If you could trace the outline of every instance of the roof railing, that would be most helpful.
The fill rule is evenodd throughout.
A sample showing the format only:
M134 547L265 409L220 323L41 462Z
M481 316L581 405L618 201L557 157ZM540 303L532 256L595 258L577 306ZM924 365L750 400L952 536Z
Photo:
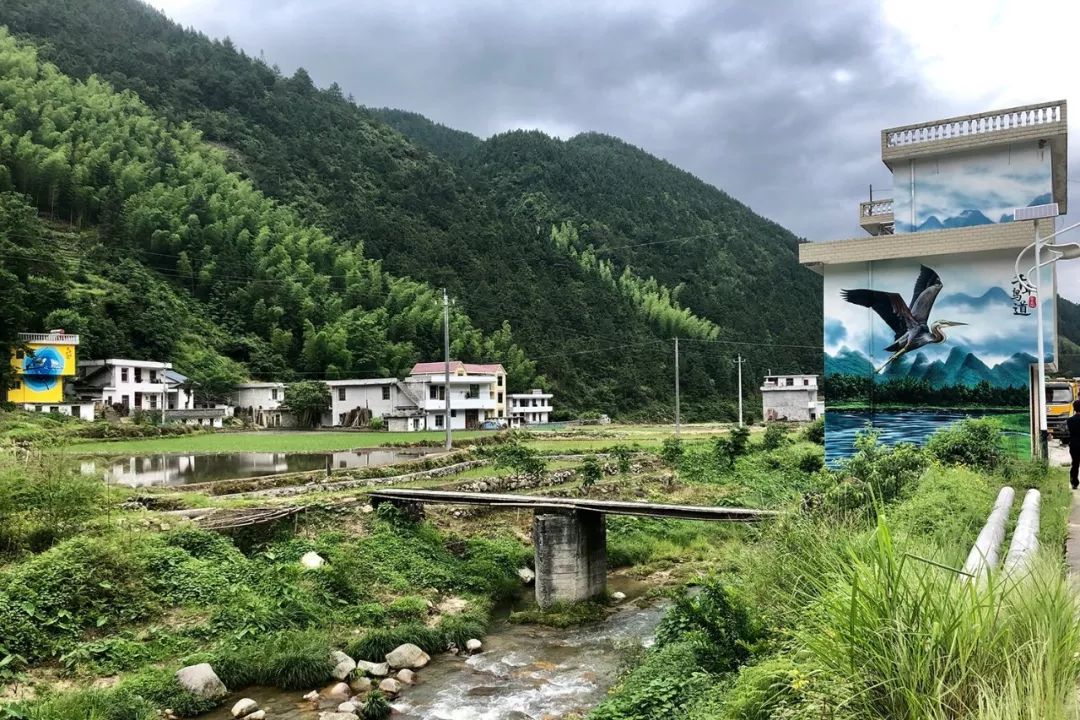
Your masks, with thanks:
M879 200L860 202L860 217L867 218L893 214L893 200L891 198Z
M25 343L45 344L44 343L56 344L79 345L79 337L77 334L55 333L18 333L18 340Z
M883 130L885 147L892 148L969 136L989 134L1019 128L1060 123L1064 120L1064 100L987 112Z

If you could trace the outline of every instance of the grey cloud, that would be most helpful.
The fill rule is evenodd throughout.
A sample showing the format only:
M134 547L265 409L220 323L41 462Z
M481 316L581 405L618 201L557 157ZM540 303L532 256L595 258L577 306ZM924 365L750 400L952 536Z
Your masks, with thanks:
M564 136L586 130L612 134L668 160L735 196L762 214L813 240L857 235L856 209L872 181L884 196L892 180L880 160L878 132L883 127L957 112L946 100L930 96L917 76L897 58L896 40L886 43L888 29L871 4L817 0L636 2L391 2L211 0L174 10L167 0L156 0L174 18L214 36L228 35L240 46L289 72L302 65L321 86L335 81L361 104L415 110L437 121L484 136L518 127L535 127Z

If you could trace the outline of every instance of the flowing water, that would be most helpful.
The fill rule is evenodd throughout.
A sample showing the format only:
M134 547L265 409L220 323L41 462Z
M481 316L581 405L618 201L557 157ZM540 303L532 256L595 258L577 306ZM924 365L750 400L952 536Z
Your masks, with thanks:
M436 720L520 720L562 717L572 712L583 714L599 703L615 682L630 648L648 646L667 605L649 604L632 598L604 621L575 628L560 629L495 621L481 651L473 656L436 654L428 666L416 672L417 682L393 702L394 718ZM333 710L337 703L328 703L319 708L300 699L304 692L255 687L236 692L224 706L204 716L201 720L230 720L229 709L234 701L244 696L254 698L273 720L317 720L320 710ZM613 575L608 588L633 594L642 591L641 585Z
M421 448L398 449L386 448L373 448L341 451L330 453L275 453L259 452L170 454L108 457L90 457L79 459L81 473L93 475L103 475L109 483L134 486L161 485L177 485L325 469L328 457L333 469L358 468L394 464L420 458L437 450Z

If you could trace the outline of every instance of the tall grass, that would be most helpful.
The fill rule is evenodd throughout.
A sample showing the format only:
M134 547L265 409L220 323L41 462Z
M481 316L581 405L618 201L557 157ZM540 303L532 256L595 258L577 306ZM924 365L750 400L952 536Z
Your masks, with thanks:
M1080 676L1080 607L1058 565L1044 556L1025 576L1009 577L997 573L981 583L961 582L955 572L921 561L919 549L898 547L884 522L880 520L867 551L834 558L834 567L820 578L819 598L795 636L827 679L830 675L855 689L846 706L853 716L917 720L990 717L1025 717L999 714L1008 708L1007 698L1038 705L1035 717L1062 717Z

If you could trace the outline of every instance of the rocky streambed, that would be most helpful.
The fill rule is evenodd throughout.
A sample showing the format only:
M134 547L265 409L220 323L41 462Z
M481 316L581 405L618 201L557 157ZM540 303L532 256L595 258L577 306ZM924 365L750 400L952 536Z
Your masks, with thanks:
M262 687L246 688L232 694L222 708L203 716L203 720L233 720L232 708L240 699L251 698L269 720L349 720L346 715L331 714L349 710L351 696L382 683L398 691L391 701L395 718L435 720L522 720L561 717L573 713L583 714L600 702L617 678L621 665L631 650L649 644L666 606L634 599L625 601L603 621L566 629L508 623L504 618L496 621L478 649L436 655L420 667L407 668L404 682L395 668L374 668L375 676L321 687L315 695ZM613 577L612 591L624 590L632 595L641 590L640 583L626 586ZM373 670L362 662L353 675L354 679L366 668L370 677Z

